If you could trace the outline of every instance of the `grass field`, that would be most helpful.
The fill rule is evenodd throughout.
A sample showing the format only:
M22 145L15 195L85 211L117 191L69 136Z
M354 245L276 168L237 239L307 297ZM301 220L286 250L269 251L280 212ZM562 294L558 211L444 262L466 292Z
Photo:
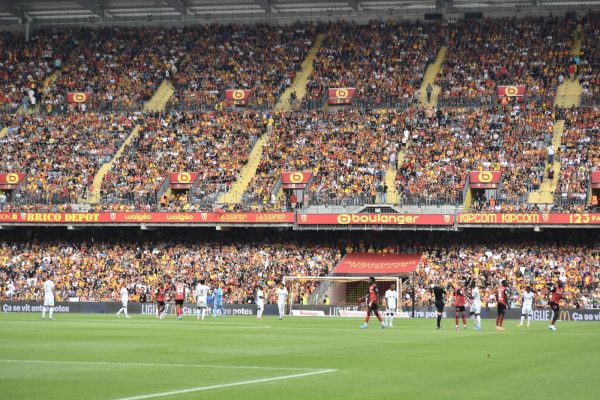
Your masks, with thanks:
M253 317L210 318L200 323L190 317L179 322L172 318L160 321L148 316L134 316L128 320L106 315L55 315L55 321L42 321L39 314L0 314L0 399L195 399L385 399L597 399L598 393L596 379L600 370L600 323L558 322L558 332L548 332L546 322L537 322L530 328L516 328L517 321L505 321L507 332L495 332L491 320L483 320L483 331L454 330L454 321L446 318L442 331L434 330L435 320L397 320L393 329L381 330L374 321L367 330L359 330L360 319L309 318L295 317L280 321L271 316L257 322Z

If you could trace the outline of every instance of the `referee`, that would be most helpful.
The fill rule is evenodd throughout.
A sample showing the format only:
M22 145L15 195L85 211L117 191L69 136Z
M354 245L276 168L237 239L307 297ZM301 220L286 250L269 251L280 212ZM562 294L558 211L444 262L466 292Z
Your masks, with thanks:
M437 329L441 329L441 322L445 301L446 289L438 285L431 286L431 291L433 292L435 300L435 305L437 313Z

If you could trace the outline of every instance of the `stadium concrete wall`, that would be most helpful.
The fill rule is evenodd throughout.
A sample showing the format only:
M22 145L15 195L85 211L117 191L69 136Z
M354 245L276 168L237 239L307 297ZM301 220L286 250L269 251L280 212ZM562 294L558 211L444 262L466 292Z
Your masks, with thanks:
M121 302L56 302L54 312L59 313L88 313L95 314L116 313L121 307ZM560 320L575 321L593 321L600 322L600 309L565 309L560 311ZM5 313L11 312L24 313L41 313L43 303L34 301L26 302L19 302L1 301L0 310ZM323 311L325 316L339 316L345 311L361 311L361 307L357 306L293 305L292 309L312 311ZM256 315L256 305L250 304L224 304L225 315L231 316L240 315ZM156 303L128 303L128 310L129 314L156 315ZM436 318L436 312L434 308L424 307L416 307L414 318ZM551 319L552 311L547 308L533 310L533 321L546 321ZM481 315L482 319L496 319L496 311L492 308L484 308ZM505 319L519 319L521 315L521 310L516 308L508 310ZM277 306L273 304L265 305L264 315L278 315ZM184 313L190 315L195 314L196 304L186 303L184 307ZM453 318L455 311L453 307L447 307L444 312L444 318ZM174 314L175 310L174 304L170 303L166 305L168 314ZM411 310L407 310L409 316L412 316ZM363 314L355 314L361 318Z

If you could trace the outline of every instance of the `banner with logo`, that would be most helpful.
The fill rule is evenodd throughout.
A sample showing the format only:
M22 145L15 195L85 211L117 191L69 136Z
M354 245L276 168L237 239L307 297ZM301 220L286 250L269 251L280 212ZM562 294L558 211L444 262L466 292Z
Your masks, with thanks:
M503 85L499 85L497 88L497 96L498 100L502 100L502 98L506 96L510 98L517 98L518 102L522 102L526 92L526 85L513 85L507 86Z
M281 175L281 183L283 189L304 189L310 180L312 176L312 172L283 172Z
M93 92L68 92L67 95L67 102L71 104L76 103L84 103L88 101L91 97Z
M0 189L11 190L15 188L22 182L26 175L25 173L0 173Z
M579 214L535 213L459 213L457 221L458 225L548 225L595 225L600 224L600 214Z
M599 188L600 188L600 171L594 171L592 172L591 173L591 187L596 189Z
M252 93L252 90L240 89L229 89L225 91L225 98L227 103L231 105L239 105L244 106L248 105L249 99Z
M497 188L500 182L502 173L499 171L470 171L469 174L469 188L490 188L492 189Z
M454 221L454 216L450 214L382 214L373 213L369 214L299 214L297 217L297 224L302 225L453 225Z
M197 179L200 173L192 172L175 172L169 174L169 187L172 189L190 189L193 185Z
M356 90L356 88L330 88L328 91L328 105L345 105L352 104L353 100Z
M101 224L105 225L118 224L137 225L142 224L214 224L218 223L229 224L249 223L258 224L285 223L290 224L294 223L294 213L279 212L249 213L184 212L104 212L70 213L59 212L55 213L45 212L0 212L0 224L28 224L49 225L72 224Z
M388 254L366 253L351 253L346 255L334 269L334 273L339 274L364 275L364 276L379 275L397 275L411 273L416 269L421 261L421 254Z

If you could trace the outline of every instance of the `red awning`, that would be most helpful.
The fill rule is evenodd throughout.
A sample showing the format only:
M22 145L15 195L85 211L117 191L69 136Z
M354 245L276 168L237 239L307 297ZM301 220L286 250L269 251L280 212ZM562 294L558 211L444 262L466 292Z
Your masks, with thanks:
M421 261L421 254L374 254L352 253L345 256L339 264L335 267L334 273L339 274L366 275L364 276L375 275L385 275L389 276L394 275L408 274L414 271Z

